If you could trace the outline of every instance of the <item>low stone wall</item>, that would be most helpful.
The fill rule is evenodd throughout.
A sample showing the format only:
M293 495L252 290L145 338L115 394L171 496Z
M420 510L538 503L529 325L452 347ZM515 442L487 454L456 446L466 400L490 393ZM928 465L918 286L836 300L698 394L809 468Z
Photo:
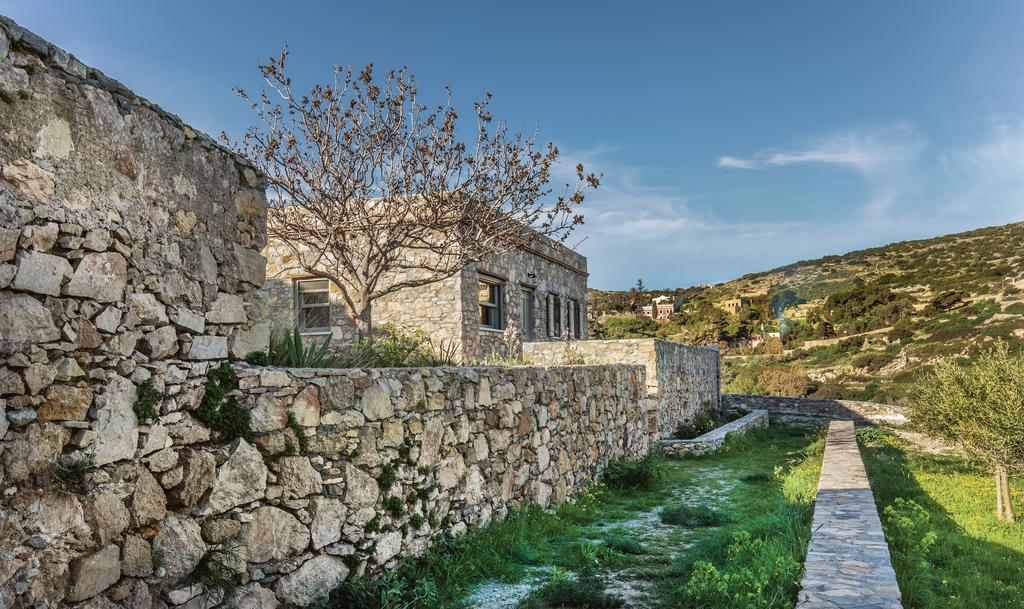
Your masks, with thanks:
M722 407L727 410L752 410L757 409L766 410L773 414L811 417L823 420L860 420L900 425L909 421L906 410L903 406L848 400L836 400L736 394L721 394Z
M728 436L732 434L744 434L754 429L769 427L769 416L767 411L761 410L755 410L749 414L700 436L692 439L675 439L661 440L659 444L663 455L671 456L701 455L716 451L722 446Z
M657 415L651 430L663 437L670 436L681 423L692 421L698 414L706 410L719 408L720 361L718 347L691 346L657 339L624 339L620 340L594 340L548 343L524 343L524 357L528 362L548 365L564 363L568 360L605 364L622 363L643 365L647 371L647 394L656 400Z
M422 554L438 533L465 531L527 504L554 506L594 480L610 459L646 455L650 445L642 399L644 369L638 366L606 365L543 368L511 367L346 370L258 368L238 365L240 401L249 410L255 435L251 445L243 440L209 452L221 464L196 493L205 497L179 523L204 533L186 545L165 545L165 551L200 553L210 543L238 545L245 553L240 575L286 604L305 604L341 582L351 571L376 570L392 564L398 557ZM296 455L286 447L300 445L295 428L302 427L309 447Z

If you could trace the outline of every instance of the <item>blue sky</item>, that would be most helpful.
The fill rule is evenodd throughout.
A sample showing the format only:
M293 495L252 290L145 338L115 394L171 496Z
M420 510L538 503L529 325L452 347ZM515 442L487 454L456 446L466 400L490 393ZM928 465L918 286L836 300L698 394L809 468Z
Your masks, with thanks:
M568 168L579 160L605 174L604 184L585 204L586 225L570 239L589 258L593 288L626 288L641 276L650 287L672 287L720 281L800 259L1024 219L1024 1L710 2L259 2L0 1L0 11L207 132L237 134L253 120L249 109L228 90L234 84L253 91L260 85L255 64L289 43L297 82L328 78L332 65L408 66L417 76L422 91L440 99L443 85L452 85L456 102L466 108L487 90L495 94L495 114L560 146Z

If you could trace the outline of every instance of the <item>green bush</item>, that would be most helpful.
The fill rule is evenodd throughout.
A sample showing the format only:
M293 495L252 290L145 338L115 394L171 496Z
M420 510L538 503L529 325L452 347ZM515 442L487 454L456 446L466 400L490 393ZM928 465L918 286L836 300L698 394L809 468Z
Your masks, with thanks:
M678 526L685 526L690 528L720 526L729 522L729 518L722 512L709 506L701 505L694 506L683 504L677 504L663 508L659 515L661 521L666 524Z
M92 458L80 458L64 457L52 462L49 470L50 474L58 488L65 493L81 495L86 495L92 491L95 485L91 475L96 468Z
M605 584L596 574L591 566L582 569L577 577L573 578L561 572L556 572L549 582L539 589L531 593L519 603L518 609L616 609L623 606L624 599L610 595L605 590Z
M661 466L660 457L653 452L642 459L636 460L621 459L610 462L602 474L601 480L606 486L618 489L648 489L654 486L661 477Z
M718 418L713 414L707 411L698 414L692 422L681 423L677 428L674 437L677 439L692 439L709 432L716 428L719 423Z
M693 609L771 609L789 606L790 600L789 590L799 581L802 565L790 554L763 539L754 539L749 532L742 531L735 534L727 550L725 562L719 566L701 560L694 564L692 576L679 592L685 602L683 606Z
M605 546L623 554L636 555L641 555L646 553L641 543L634 537L618 534L608 534L604 539Z

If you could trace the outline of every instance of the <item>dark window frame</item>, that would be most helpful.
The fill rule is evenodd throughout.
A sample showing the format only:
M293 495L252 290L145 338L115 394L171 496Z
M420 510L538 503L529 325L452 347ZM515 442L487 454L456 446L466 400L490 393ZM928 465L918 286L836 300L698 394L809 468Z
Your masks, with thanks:
M535 310L534 301L536 293L533 287L525 286L521 286L521 312L520 319L522 334L524 340L533 340L535 337Z
M501 279L481 274L478 279L479 324L481 328L491 330L503 331L505 326L504 319L504 283ZM485 285L488 286L488 296L489 300L485 301L479 298L479 294L480 288ZM485 309L493 313L495 321L491 323L486 323ZM493 297L493 301L489 299Z

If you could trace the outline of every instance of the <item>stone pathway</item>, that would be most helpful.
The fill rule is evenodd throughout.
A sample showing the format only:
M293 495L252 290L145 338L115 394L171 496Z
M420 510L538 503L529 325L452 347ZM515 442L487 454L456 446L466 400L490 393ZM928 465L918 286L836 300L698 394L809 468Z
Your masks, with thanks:
M832 421L829 427L815 507L811 538L805 564L805 572L797 606L801 609L902 609L901 596L865 469L857 446L853 421Z

